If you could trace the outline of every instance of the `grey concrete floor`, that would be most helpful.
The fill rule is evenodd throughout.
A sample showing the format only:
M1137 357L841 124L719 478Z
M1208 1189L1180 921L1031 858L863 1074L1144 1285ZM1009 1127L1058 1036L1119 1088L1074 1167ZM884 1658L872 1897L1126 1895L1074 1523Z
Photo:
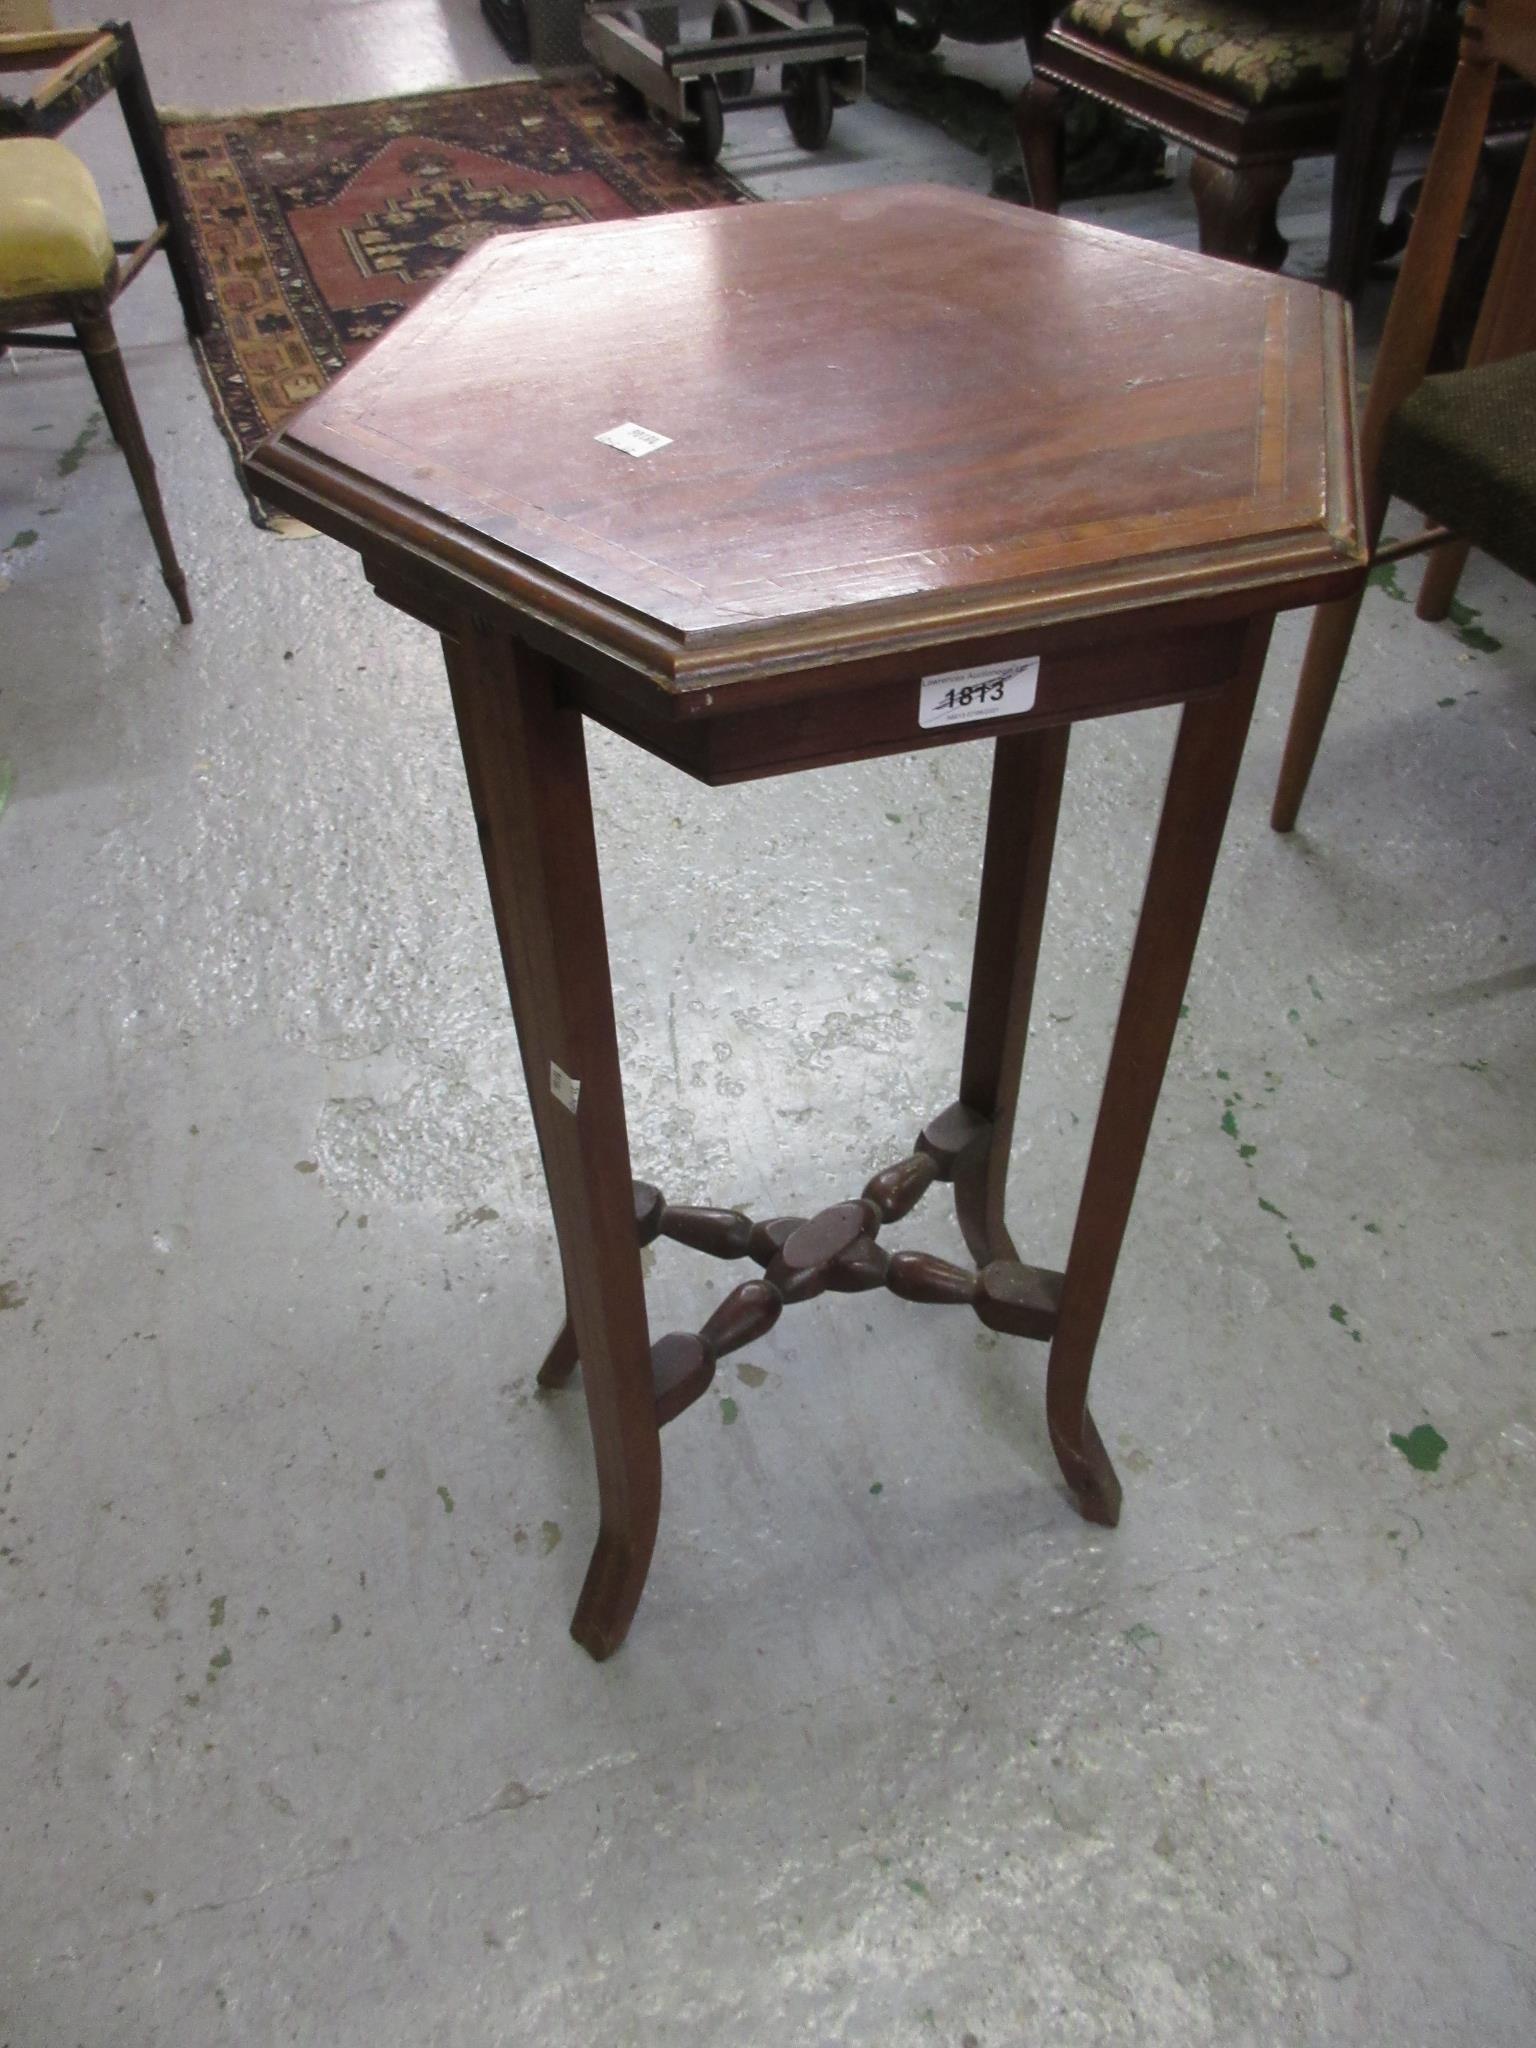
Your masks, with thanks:
M1282 843L1264 822L1306 621L1281 623L1102 1349L1095 1407L1128 1488L1119 1531L1088 1529L1063 1497L1043 1430L1039 1358L947 1313L836 1297L801 1308L668 1434L664 1535L631 1644L599 1669L565 1635L595 1521L581 1394L536 1402L531 1378L559 1308L551 1241L435 644L373 600L350 557L250 527L162 277L125 299L122 328L199 614L180 631L78 365L31 355L0 371L0 747L15 777L0 823L0 1045L5 1063L0 1312L0 2040L15 2048L175 2044L951 2044L1524 2044L1535 2036L1532 1598L1535 625L1528 589L1480 562L1456 629L1416 624L1410 568L1373 590L1300 834ZM711 794L598 732L591 740L636 1160L674 1196L779 1208L844 1198L953 1092L987 761L982 745ZM1078 731L1014 1176L1025 1255L1062 1258L1172 726L1159 713ZM135 16L162 101L205 106L337 98L499 73L472 0L227 9L142 0ZM983 182L986 167L892 114L861 107L815 165L765 115L736 127L731 162L766 193L913 173ZM727 1274L664 1246L651 1273L655 1327L696 1327ZM127 219L135 190L111 113L73 133ZM1098 213L1187 240L1178 193ZM1429 1472L1392 1444L1425 1424L1448 1446ZM1326 184L1310 181L1291 217L1316 242ZM903 1241L958 1246L936 1202Z

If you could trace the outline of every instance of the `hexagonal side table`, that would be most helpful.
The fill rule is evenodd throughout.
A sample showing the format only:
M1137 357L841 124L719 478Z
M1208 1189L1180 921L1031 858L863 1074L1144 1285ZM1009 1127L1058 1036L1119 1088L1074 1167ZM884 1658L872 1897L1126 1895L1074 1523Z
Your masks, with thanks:
M381 596L440 631L563 1263L568 1319L540 1374L548 1387L582 1366L600 1484L601 1528L572 1631L599 1658L625 1638L658 1532L662 1426L705 1392L720 1356L763 1335L787 1306L829 1288L969 1306L989 1327L1046 1343L1050 1439L1081 1512L1115 1522L1121 1491L1086 1404L1094 1355L1276 611L1343 595L1361 576L1347 314L1314 288L944 189L906 188L506 237L487 243L250 462L256 491L356 549ZM959 1095L857 1198L809 1219L677 1207L631 1175L583 738L585 715L713 785L981 737L996 743ZM1078 719L1174 702L1184 705L1068 1259L1062 1274L1020 1260L1004 1218L1008 1160L1069 730ZM640 1246L659 1234L757 1267L696 1334L649 1337ZM935 1181L950 1181L975 1270L878 1242Z

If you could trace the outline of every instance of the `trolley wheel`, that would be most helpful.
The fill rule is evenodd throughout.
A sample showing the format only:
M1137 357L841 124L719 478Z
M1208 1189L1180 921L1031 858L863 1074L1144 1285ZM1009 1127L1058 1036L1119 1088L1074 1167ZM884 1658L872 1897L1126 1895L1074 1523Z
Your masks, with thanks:
M719 0L711 19L711 39L722 39L748 35L751 31L749 18L740 0ZM749 64L738 70L715 74L717 86L723 99L728 100L746 97L751 93L754 81L754 68Z
M643 118L648 114L648 104L642 91L629 80L616 75L611 79L616 101L623 112ZM615 12L614 18L637 34L645 35L643 18L637 9L631 8Z
M681 133L685 151L694 162L705 166L712 165L717 159L723 140L724 120L720 94L713 77L706 76L695 79L695 120L683 126Z
M784 65L783 86L786 93L785 117L794 141L806 151L817 151L824 147L829 137L833 116L833 101L830 79L825 68L818 65Z

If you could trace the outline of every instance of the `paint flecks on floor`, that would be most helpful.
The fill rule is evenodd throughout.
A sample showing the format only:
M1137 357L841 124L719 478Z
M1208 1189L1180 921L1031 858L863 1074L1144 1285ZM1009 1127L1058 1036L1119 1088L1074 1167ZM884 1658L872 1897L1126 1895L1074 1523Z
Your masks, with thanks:
M739 1409L737 1402L731 1396L723 1396L719 1402L721 1423L727 1425L732 1424L738 1419Z
M557 1521L546 1519L540 1525L539 1546L541 1554L547 1556L555 1549L562 1540L563 1532L561 1526Z
M455 1508L454 1499L447 1485L439 1485L435 1490L442 1503L445 1514L451 1515Z
M1474 623L1480 616L1480 611L1454 598L1448 608L1448 616L1461 644L1474 651L1491 653L1501 651L1503 642Z
M225 1626L226 1596L221 1594L210 1599L209 1612L209 1623L210 1629L216 1630Z
M1221 1121L1220 1129L1236 1143L1239 1157L1246 1163L1250 1163L1256 1155L1258 1148L1255 1143L1243 1140L1237 1122L1232 1104L1241 1097L1229 1097Z
M56 466L58 475L63 479L73 475L80 467L88 450L104 423L103 416L98 412L93 412L73 441L58 458Z
M1443 1456L1448 1448L1448 1442L1430 1423L1416 1425L1407 1435L1389 1433L1389 1443L1401 1452L1415 1470L1430 1473L1437 1471Z
M1354 1342L1359 1343L1363 1341L1360 1329L1351 1323L1349 1311L1341 1304L1336 1302L1330 1305L1329 1312L1330 1319L1344 1329Z
M1407 602L1407 594L1398 582L1396 562L1377 562L1369 571L1367 579L1368 586L1379 589L1395 601ZM1387 545L1391 537L1384 537L1383 545Z
M753 1389L761 1388L769 1378L768 1370L750 1362L741 1362L736 1365L737 1378L746 1386Z
M500 1220L500 1213L495 1207L483 1204L475 1208L459 1211L447 1228L447 1234L457 1234L467 1228L483 1225Z

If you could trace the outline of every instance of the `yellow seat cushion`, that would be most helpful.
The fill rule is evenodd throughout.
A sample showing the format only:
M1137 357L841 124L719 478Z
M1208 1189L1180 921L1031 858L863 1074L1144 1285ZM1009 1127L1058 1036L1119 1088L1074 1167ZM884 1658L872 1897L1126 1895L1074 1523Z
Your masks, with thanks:
M45 138L0 139L0 302L94 289L103 286L115 262L112 241L96 186L84 164L64 145Z

